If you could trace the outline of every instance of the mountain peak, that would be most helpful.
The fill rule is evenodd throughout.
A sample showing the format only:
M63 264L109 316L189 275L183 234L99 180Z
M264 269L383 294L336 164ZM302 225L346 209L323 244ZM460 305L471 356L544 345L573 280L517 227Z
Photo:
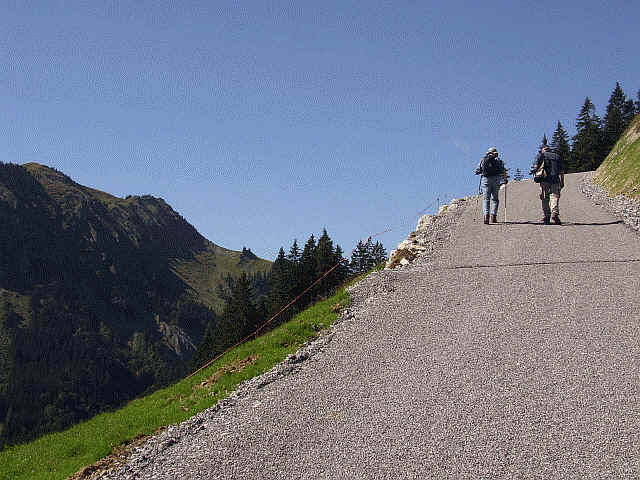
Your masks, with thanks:
M186 370L195 346L199 344L208 325L214 325L223 303L217 288L222 278L269 271L270 262L258 258L245 248L242 253L217 246L205 238L163 199L147 195L120 198L79 184L60 171L37 163L21 165L0 163L0 339L7 338L9 343L0 344L0 372L11 372L12 379L0 375L0 447L4 439L11 442L64 426L127 400L146 390L179 378ZM87 382L98 385L105 391L99 394L102 404L96 405L85 390L74 391L78 402L55 403L58 396L70 384L84 386ZM25 387L24 395L14 398L7 396L8 381L21 385L43 378L33 396ZM9 344L19 355L5 355ZM12 412L11 421L1 425L8 411ZM39 367L41 358L48 358L47 366Z

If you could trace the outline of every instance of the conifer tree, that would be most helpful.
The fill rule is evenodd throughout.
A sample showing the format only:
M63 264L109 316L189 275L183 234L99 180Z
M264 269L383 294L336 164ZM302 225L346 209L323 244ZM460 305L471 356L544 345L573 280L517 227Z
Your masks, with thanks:
M573 147L571 153L571 165L575 165L576 171L587 171L596 169L600 164L604 158L602 154L602 134L601 121L595 111L595 107L588 96L585 101L577 118L577 132L573 139Z
M559 155L564 162L568 173L570 169L569 161L570 163L570 153L571 151L568 139L569 138L567 133L564 129L560 121L558 121L556 129L553 135L551 144L550 146L555 153ZM574 169L570 171L575 171Z
M315 277L318 278L329 270L335 265L334 260L334 252L333 243L329 236L325 228L323 228L322 234L318 240L316 248L316 268ZM326 277L317 285L316 292L319 295L325 295L331 288L331 283L328 277Z
M386 261L387 257L387 253L380 241L373 244L371 237L365 242L359 241L355 249L353 250L350 265L351 274L357 275L365 272L375 267L381 263Z
M267 309L271 315L279 311L290 299L291 288L290 277L290 262L285 256L283 248L280 248L278 256L272 265L271 272L271 278L269 288Z
M366 265L368 253L366 243L360 240L352 252L349 268L352 275L358 275L362 273L366 270Z
M234 287L235 281L231 274L228 273L224 276L221 275L220 280L216 288L217 294L225 303L230 297Z
M294 239L294 241L289 251L287 258L289 261L295 263L300 261L301 253L297 243L297 239Z
M333 243L329 236L325 228L323 228L322 234L318 240L315 251L316 255L316 277L326 272L333 264L333 256L334 252Z
M371 249L371 255L373 266L376 266L387 261L388 255L383 245L377 240L375 244Z
M214 334L212 357L220 353L255 330L262 319L258 318L258 313L256 308L251 299L252 293L249 279L244 271L240 277L236 280L231 298L227 301L221 318L220 318Z
M250 280L251 286L253 293L253 300L256 305L260 303L265 300L265 296L268 295L269 287L269 281L267 273L259 271L250 275Z
M215 328L212 322L209 322L206 328L204 336L201 342L191 360L190 370L195 371L213 358L212 353L214 349L214 332Z
M304 247L300 259L300 283L302 292L316 280L316 242L313 234L311 234ZM300 301L300 305L304 306L307 305L312 298L312 292L308 292Z
M625 129L630 125L632 121L636 114L640 112L636 112L636 108L632 99L630 98L624 103L623 117Z
M256 305L258 324L262 321L266 321L270 316L269 312L267 307L266 300L263 296Z
M340 263L340 265L336 268L334 278L335 278L334 282L335 286L341 285L347 278L349 274L348 267L348 262L345 260L342 248L337 244L334 254L334 264Z
M289 261L288 267L289 297L294 298L306 288L302 286L302 276L301 257L302 253L299 248L295 238L287 256L287 260ZM297 305L292 306L292 316L297 310Z
M613 147L626 128L624 115L625 109L626 97L617 81L616 86L611 94L604 119L603 136L603 154L605 157Z
M637 93L637 99L635 103L635 113L636 115L640 114L640 88Z

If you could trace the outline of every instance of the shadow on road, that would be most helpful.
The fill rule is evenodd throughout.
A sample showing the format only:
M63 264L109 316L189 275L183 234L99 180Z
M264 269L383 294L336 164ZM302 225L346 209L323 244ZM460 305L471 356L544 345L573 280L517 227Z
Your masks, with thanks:
M523 225L528 224L532 225L551 226L603 226L623 223L622 219L616 221L596 223L589 223L571 222L563 221L561 225L545 225L541 222L537 221L529 221L517 222L513 221L501 222L504 224Z

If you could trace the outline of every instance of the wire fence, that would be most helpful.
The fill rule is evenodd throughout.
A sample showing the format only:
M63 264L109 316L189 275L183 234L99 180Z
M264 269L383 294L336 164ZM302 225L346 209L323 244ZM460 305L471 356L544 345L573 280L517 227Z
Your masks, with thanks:
M196 370L189 374L186 379L190 378L210 366L226 354L235 348L241 345L252 338L254 338L269 325L273 323L276 319L292 306L315 286L347 260L343 258L320 276L301 293L291 300L253 332L247 335L214 357ZM441 198L439 196L426 207L415 214L407 217L394 226L372 234L368 236L368 240L375 238L387 233L398 230L401 227L405 227L431 210L439 205ZM446 193L443 198L452 197Z

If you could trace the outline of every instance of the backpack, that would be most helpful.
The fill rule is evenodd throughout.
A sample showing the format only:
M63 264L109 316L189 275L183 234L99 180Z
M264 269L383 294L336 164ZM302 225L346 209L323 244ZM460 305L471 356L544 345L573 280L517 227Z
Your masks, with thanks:
M534 182L536 183L540 183L546 180L548 176L548 170L546 164L546 158L543 156L537 169L534 174Z
M548 182L551 176L550 169L551 171L551 161L543 151L539 156L539 160L538 167L535 172L533 179L535 183Z
M482 166L482 176L494 176L499 175L503 173L503 169L501 160L499 159L497 155L489 155L485 157Z

